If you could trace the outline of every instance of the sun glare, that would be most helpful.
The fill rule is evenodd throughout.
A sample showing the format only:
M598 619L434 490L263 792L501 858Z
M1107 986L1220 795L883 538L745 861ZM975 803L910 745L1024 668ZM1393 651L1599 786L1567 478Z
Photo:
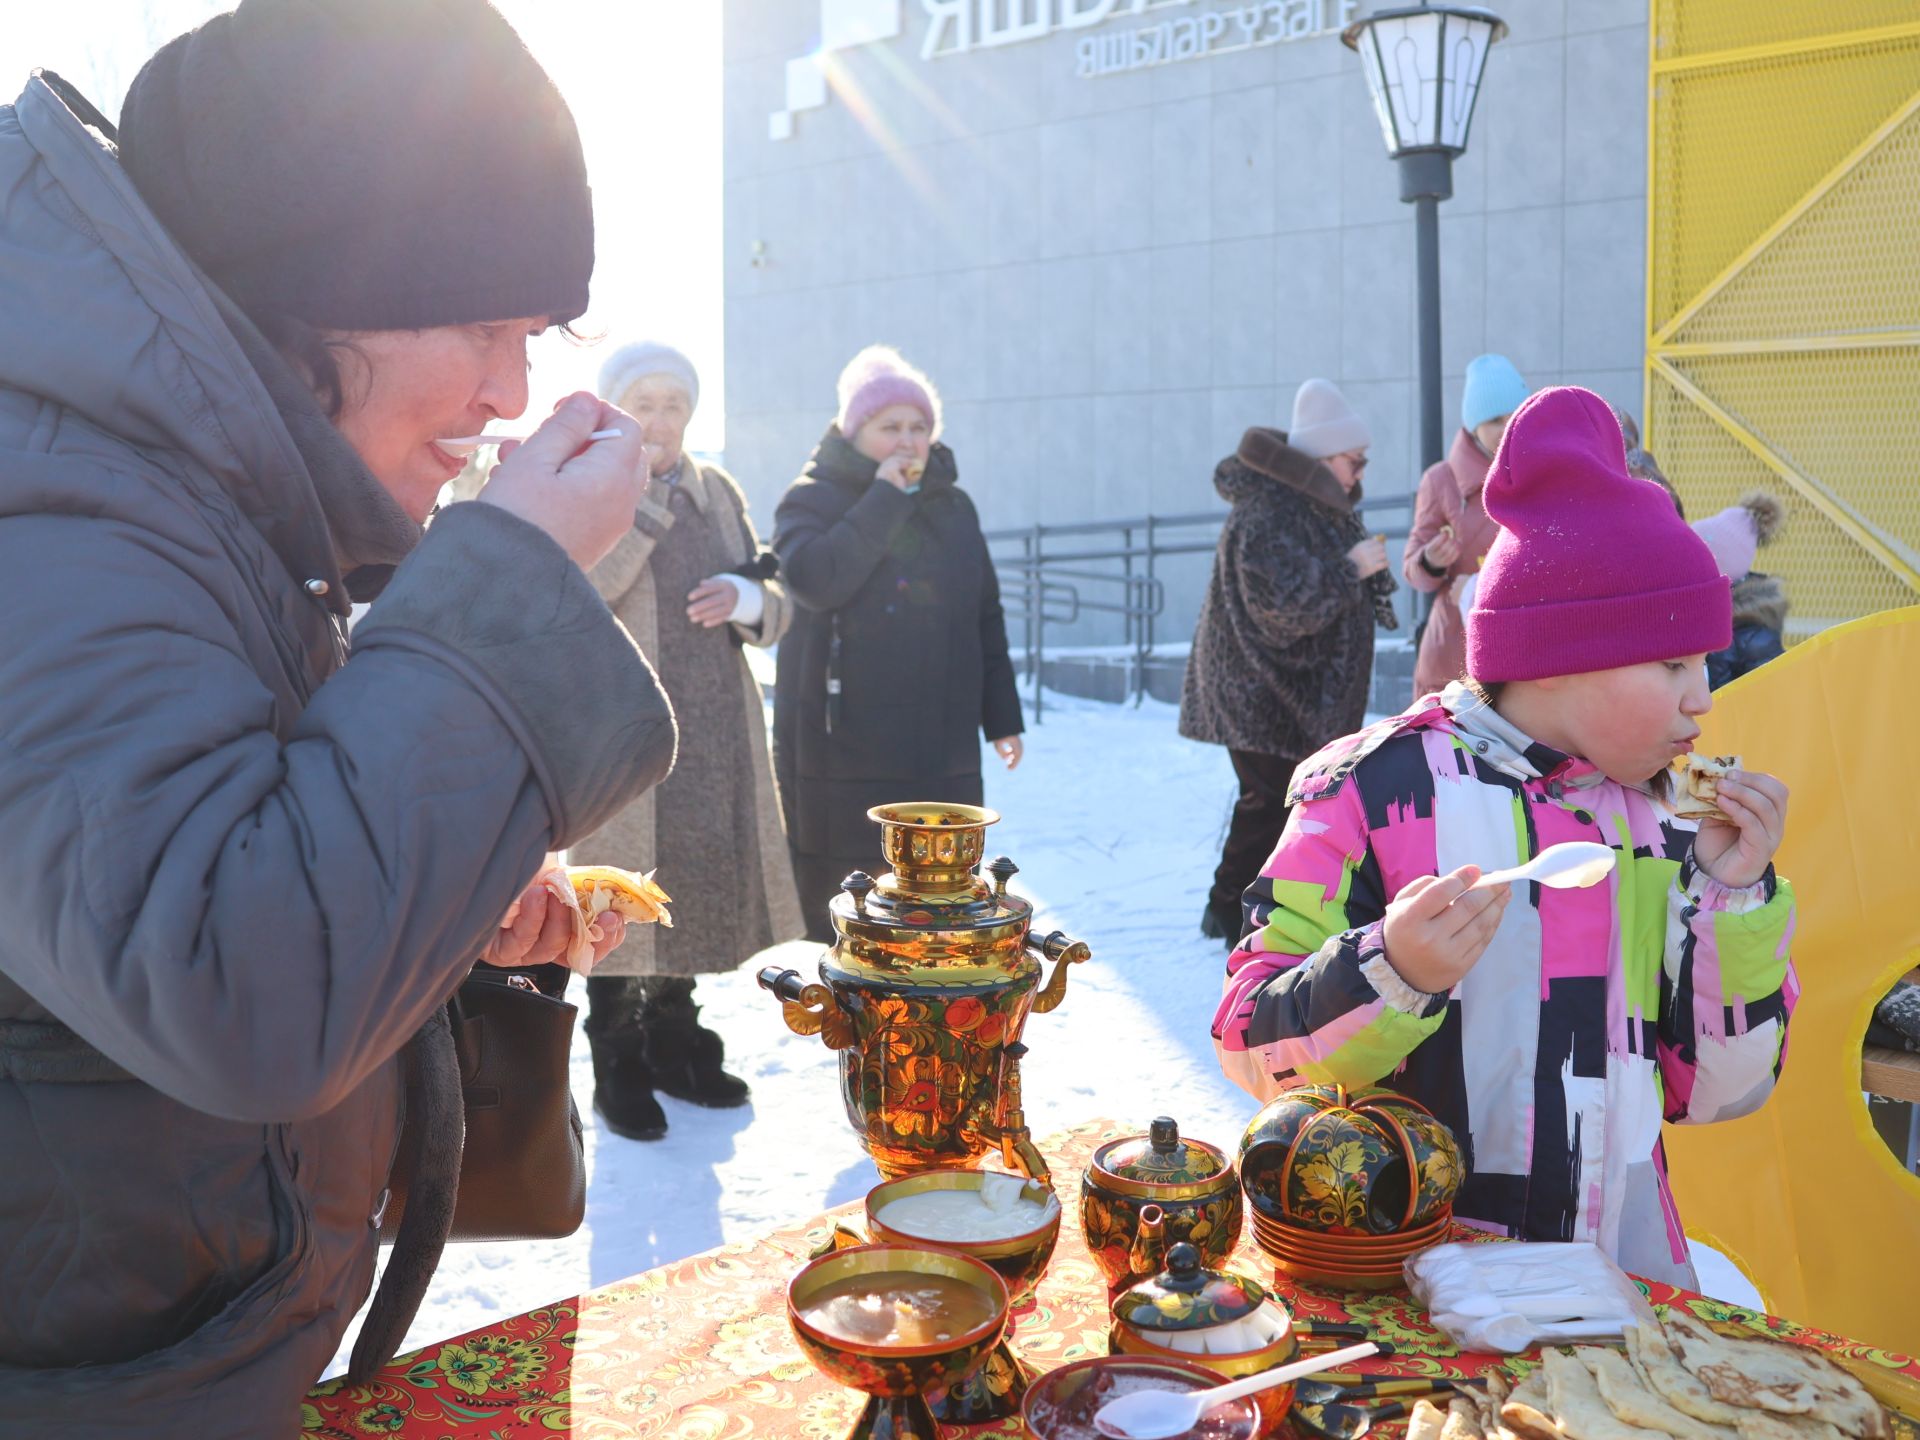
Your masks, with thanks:
M684 348L701 372L702 404L688 435L690 448L714 452L724 446L722 348L722 197L721 8L714 0L494 0L568 99L581 132L595 198L597 257L590 312L574 328L605 340L584 347L555 332L535 342L530 415L542 415L566 392L591 386L604 356L628 340L651 335ZM231 0L69 0L55 6L12 6L0 31L0 103L10 103L35 67L58 71L110 117L117 117L126 89L148 56L167 40L232 6Z

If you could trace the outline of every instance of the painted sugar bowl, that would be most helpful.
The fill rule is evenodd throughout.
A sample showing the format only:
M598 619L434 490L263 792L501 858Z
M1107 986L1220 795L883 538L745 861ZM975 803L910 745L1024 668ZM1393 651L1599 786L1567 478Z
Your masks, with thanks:
M1449 1209L1466 1173L1459 1145L1449 1128L1410 1098L1390 1089L1305 1085L1290 1089L1269 1102L1250 1123L1239 1148L1239 1172L1249 1203L1261 1219L1293 1227L1337 1234L1395 1235L1430 1223Z
M1113 1301L1109 1353L1158 1359L1184 1360L1204 1366L1225 1380L1238 1380L1289 1362L1299 1354L1299 1341L1287 1309L1258 1282L1237 1273L1208 1268L1194 1245L1180 1242L1169 1251L1165 1270L1126 1289ZM1277 1433L1291 1406L1294 1386L1287 1383L1254 1397L1260 1411L1262 1434Z
M1201 1140L1182 1137L1174 1120L1165 1116L1153 1120L1148 1133L1107 1142L1096 1150L1082 1180L1081 1217L1087 1248L1113 1290L1159 1272L1168 1248L1183 1242L1193 1245L1206 1265L1220 1265L1237 1245L1243 1226L1243 1199L1234 1166L1224 1151ZM1148 1238L1158 1243L1141 1244L1142 1213L1158 1206L1161 1221Z

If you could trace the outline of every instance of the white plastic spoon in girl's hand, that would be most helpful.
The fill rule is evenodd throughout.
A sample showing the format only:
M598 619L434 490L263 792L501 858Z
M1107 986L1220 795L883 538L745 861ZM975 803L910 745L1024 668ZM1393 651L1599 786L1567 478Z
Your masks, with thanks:
M521 435L486 434L474 436L439 439L434 443L451 456L459 458L469 455L486 446L495 446L509 441L522 442L532 437ZM587 439L591 442L619 437L625 432L615 428L593 432Z
M1555 889L1586 888L1603 880L1615 867L1617 856L1613 849L1597 842L1573 841L1549 846L1523 865L1483 874L1470 888L1478 889L1527 880Z
M1140 1390L1108 1401L1093 1415L1094 1428L1112 1440L1164 1440L1186 1434L1213 1407L1313 1374L1374 1355L1379 1347L1370 1342L1299 1360L1236 1382L1198 1391Z

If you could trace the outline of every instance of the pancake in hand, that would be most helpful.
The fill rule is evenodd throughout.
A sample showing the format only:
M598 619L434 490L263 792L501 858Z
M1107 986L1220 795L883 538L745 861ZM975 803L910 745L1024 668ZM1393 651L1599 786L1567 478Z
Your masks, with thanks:
M1674 775L1675 798L1674 809L1677 817L1701 821L1710 819L1732 824L1731 818L1718 807L1718 780L1741 766L1738 756L1710 756L1690 753L1676 758L1670 765Z
M660 923L671 928L672 922L666 906L671 898L654 882L651 871L645 875L608 866L568 866L564 872L575 902L588 924L610 909L631 921L642 923Z
M583 975L591 969L593 946L591 927L601 914L611 911L634 923L659 923L671 928L672 920L666 906L671 897L653 881L651 873L645 875L608 866L572 866L548 871L542 878L552 895L568 904L573 917L573 937L565 963Z

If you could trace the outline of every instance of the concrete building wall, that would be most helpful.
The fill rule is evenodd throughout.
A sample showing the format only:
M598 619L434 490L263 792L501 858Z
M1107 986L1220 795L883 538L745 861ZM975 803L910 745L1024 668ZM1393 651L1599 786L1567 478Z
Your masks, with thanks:
M784 106L787 64L819 43L824 0L725 0L727 457L764 523L833 413L835 375L860 345L887 340L926 368L944 391L948 437L988 528L1214 509L1210 471L1248 424L1286 424L1294 387L1313 374L1336 379L1375 430L1370 494L1408 493L1418 481L1413 231L1355 56L1330 35L1105 77L1076 75L1076 33L927 61L919 53L927 20L917 0L904 0L901 35L835 54L829 103L796 114L792 139L769 139L768 113ZM1448 423L1454 424L1464 364L1484 349L1506 352L1533 384L1579 382L1636 411L1640 408L1645 244L1646 0L1498 0L1513 33L1493 50L1454 198L1442 206L1443 336ZM1188 632L1205 566L1178 566L1162 636ZM1159 19L1227 7L1223 0L1150 9ZM1079 639L1118 638L1082 625Z

